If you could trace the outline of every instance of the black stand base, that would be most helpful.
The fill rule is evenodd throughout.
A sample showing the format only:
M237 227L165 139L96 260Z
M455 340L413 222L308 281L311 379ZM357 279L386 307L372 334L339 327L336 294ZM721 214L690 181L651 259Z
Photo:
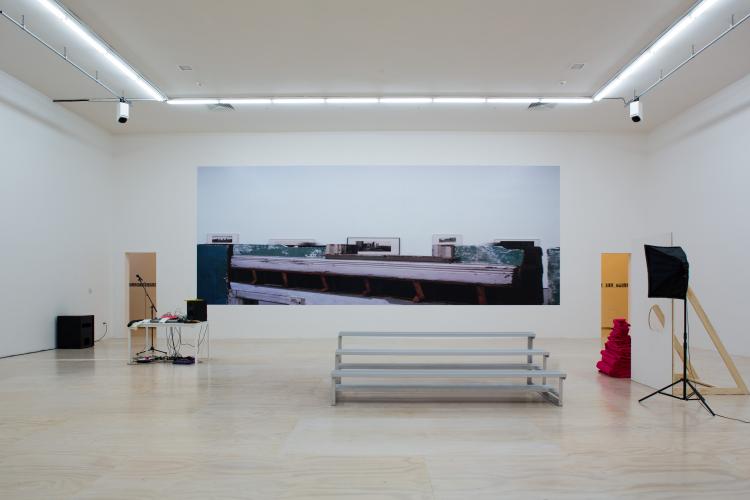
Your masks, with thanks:
M682 377L678 380L642 398L638 402L640 403L647 399L658 394L684 401L700 401L701 405L713 416L717 416L710 407L693 382L688 378L689 350L687 304L687 298L683 298L684 315L683 318L684 322L683 341L683 364L682 362L683 372ZM676 396L670 393L664 392L678 384L682 384L682 396ZM692 393L688 394L688 386L692 389Z
M150 353L160 353L165 355L168 353L167 352L160 350L156 349L152 347L146 350L136 353L136 356L140 356L141 354Z
M710 407L693 382L688 379L680 378L680 379L638 400L639 403L658 394L684 401L700 401L701 405L713 416L717 416ZM683 384L683 396L676 396L670 393L663 392L669 389L678 384ZM692 389L692 393L688 394L687 390L688 385Z
M157 352L162 354L167 355L168 353L164 351L156 349L157 348L153 347L154 343L154 338L152 333L151 340L151 347L140 352L136 353L136 357L146 353L155 353ZM150 334L147 327L147 331L146 335Z

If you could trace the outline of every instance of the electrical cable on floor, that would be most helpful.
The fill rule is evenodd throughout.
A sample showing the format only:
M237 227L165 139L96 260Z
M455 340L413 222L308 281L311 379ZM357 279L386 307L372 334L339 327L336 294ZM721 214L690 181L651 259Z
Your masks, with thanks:
M94 343L98 343L100 341L105 337L106 337L108 330L108 324L105 322L104 321L105 330L104 334L98 339L96 339Z
M728 416L723 415L716 413L715 416L720 417L725 419L737 421L743 423L750 424L750 421Z

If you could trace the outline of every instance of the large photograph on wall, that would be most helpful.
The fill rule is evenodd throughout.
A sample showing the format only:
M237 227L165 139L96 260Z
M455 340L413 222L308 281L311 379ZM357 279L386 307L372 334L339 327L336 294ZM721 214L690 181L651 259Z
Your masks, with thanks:
M400 166L344 167L312 166L260 167L199 167L197 174L197 293L210 304L245 305L365 305L372 304L421 305L450 304L481 305L554 305L560 303L560 174L558 166Z

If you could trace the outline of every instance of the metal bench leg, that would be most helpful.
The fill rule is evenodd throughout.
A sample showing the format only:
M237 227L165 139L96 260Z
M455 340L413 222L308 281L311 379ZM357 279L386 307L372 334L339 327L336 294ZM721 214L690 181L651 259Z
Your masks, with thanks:
M559 379L558 398L558 406L562 407L563 405L563 385L564 377L560 377Z
M341 355L336 354L338 355L335 355L335 368L337 371L340 367L342 359ZM340 377L333 377L334 391L335 393L335 385L342 382Z
M543 370L546 371L547 369L547 364L549 355L547 354L546 353L543 357ZM546 381L547 379L548 378L544 377L542 379L542 384L545 385L546 385Z
M331 381L330 398L330 402L331 406L335 406L337 402L337 384L341 382L341 377L332 377ZM340 367L341 361L341 355L336 353L335 358L335 368L337 371ZM338 335L338 339L337 341L338 345L338 349L342 349L342 337Z
M533 369L532 368L533 360L533 356L528 354L527 359L527 363L529 366L529 370ZM534 338L530 337L527 340L527 346L530 351L533 347L533 339ZM532 385L533 382L531 377L527 378L527 385Z

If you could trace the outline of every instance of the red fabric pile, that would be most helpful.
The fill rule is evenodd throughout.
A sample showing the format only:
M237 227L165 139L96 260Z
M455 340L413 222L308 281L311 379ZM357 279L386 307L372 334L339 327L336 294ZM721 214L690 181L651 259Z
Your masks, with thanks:
M622 378L630 378L631 374L631 338L628 334L630 325L625 319L613 319L613 329L605 345L605 349L601 351L602 358L596 365L599 371L613 377Z

